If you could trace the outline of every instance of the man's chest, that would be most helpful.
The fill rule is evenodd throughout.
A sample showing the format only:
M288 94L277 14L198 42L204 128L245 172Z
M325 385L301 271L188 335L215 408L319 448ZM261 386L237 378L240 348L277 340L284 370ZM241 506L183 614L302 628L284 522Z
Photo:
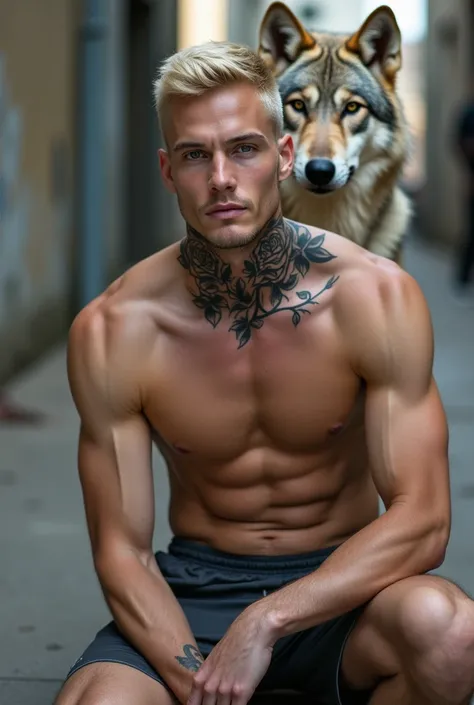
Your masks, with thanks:
M353 373L337 337L327 328L324 337L309 327L297 332L282 325L259 330L250 343L238 350L233 336L227 331L209 330L202 338L186 339L171 338L161 349L155 375L151 375L148 389L146 413L157 433L168 446L179 450L217 458L233 457L258 448L269 447L288 452L311 453L329 443L361 414L362 398L360 381Z

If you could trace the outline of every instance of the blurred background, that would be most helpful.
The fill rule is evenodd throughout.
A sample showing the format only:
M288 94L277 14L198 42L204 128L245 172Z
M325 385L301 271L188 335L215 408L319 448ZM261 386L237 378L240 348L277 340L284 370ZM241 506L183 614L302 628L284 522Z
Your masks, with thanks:
M73 314L128 265L173 241L181 229L175 201L163 189L156 156L159 140L151 87L159 62L178 47L224 37L256 47L259 23L269 2L263 0L0 0L0 330L4 344L0 348L0 380L4 379L64 335ZM473 48L474 4L471 0L396 0L390 3L396 14L404 38L404 66L398 82L413 136L412 158L406 168L405 185L417 201L417 232L429 241L454 249L462 236L465 187L461 162L453 147L453 119L471 89L474 66ZM291 0L287 3L310 28L352 32L379 3L373 0Z
M265 0L0 0L0 635L0 703L50 704L64 674L108 616L93 572L76 469L77 419L67 387L64 344L73 316L129 265L182 237L181 219L175 201L162 187L156 152L160 145L151 87L159 63L175 49L213 39L229 39L256 47L259 23L269 2ZM404 186L415 202L415 215L406 246L406 267L420 282L432 311L436 341L435 372L450 422L453 507L453 536L445 563L440 570L471 592L474 588L474 563L472 559L472 503L474 499L474 313L472 288L455 286L459 257L470 226L468 199L474 192L474 179L457 148L459 117L474 95L474 0L396 0L386 3L395 11L403 36L403 67L398 84L413 137L412 155L404 174ZM287 0L287 4L308 28L352 33L379 3L372 0ZM166 480L161 458L156 454L157 549L168 541Z

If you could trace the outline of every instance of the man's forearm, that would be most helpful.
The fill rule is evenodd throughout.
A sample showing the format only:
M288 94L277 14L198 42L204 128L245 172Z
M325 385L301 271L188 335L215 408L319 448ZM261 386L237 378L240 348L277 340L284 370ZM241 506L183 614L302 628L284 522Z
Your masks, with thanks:
M283 636L303 630L345 614L373 599L380 591L401 579L426 572L436 567L443 560L448 530L445 526L428 528L417 522L416 512L411 512L405 505L395 505L373 522L346 541L334 551L316 571L294 582L261 600L259 607L268 618L269 629L277 640Z
M191 688L193 676L203 661L188 622L180 605L154 562L147 566L134 556L118 559L109 558L97 570L106 601L120 630L134 646L149 662L166 682L181 703L186 703Z

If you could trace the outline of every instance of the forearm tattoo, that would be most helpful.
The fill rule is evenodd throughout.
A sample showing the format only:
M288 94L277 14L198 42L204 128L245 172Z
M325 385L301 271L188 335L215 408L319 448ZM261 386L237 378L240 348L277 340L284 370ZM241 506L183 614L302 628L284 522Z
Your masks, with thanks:
M183 645L184 656L175 656L176 660L185 668L190 671L196 672L202 664L204 660L200 652L194 645L190 644Z
M333 286L339 277L331 276L319 291L299 290L296 294L300 302L293 305L284 305L289 299L286 293L296 288L301 279L308 273L311 263L324 263L336 258L324 247L325 235L313 236L307 227L279 217L271 220L267 225L256 246L244 264L243 276L238 277L233 274L231 265L224 262L204 238L188 225L188 236L181 242L179 262L194 278L197 290L192 292L194 305L203 310L206 319L214 328L220 323L224 310L228 311L233 323L228 330L235 333L240 348L249 342L255 329L260 329L268 316L285 311L292 313L292 322L295 327L300 323L303 314L311 314L310 307L318 303L319 297Z

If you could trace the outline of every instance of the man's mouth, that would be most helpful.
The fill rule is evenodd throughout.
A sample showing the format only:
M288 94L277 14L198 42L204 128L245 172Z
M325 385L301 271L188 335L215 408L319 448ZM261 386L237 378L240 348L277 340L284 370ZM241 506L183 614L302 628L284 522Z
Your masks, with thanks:
M206 211L206 215L214 218L225 219L231 219L243 213L246 209L245 207L239 204L233 203L227 203L223 204L216 204Z

